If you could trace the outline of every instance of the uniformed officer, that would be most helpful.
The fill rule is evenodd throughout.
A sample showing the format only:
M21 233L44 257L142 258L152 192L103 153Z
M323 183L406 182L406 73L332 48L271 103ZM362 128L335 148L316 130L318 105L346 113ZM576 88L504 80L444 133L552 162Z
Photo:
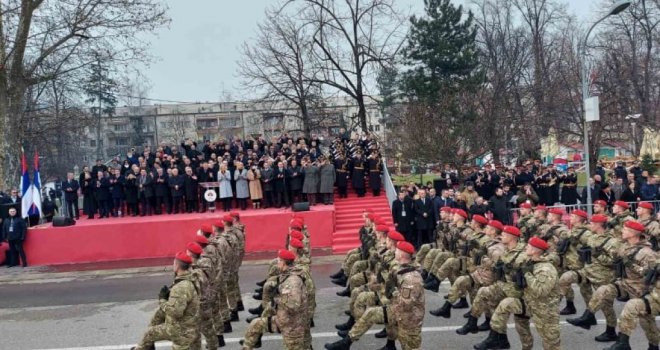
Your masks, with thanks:
M653 251L659 251L660 249L659 245L660 235L660 223L654 217L654 207L652 203L648 202L640 202L636 210L639 222L645 226L645 233L646 239L651 243Z
M168 340L173 342L172 348L176 350L184 350L191 349L198 333L199 317L199 287L195 285L190 269L193 262L192 258L185 252L180 252L175 255L173 266L175 277L172 287L163 286L159 294L159 307L151 322L147 331L138 345L131 350L141 350L154 349L154 342Z
M622 229L625 222L632 220L634 220L634 218L629 210L629 206L626 202L618 200L613 203L612 210L613 216L608 223L608 228L611 229L617 238L622 239Z
M578 250L581 250L588 245L591 233L585 223L588 217L587 212L579 209L571 211L570 217L571 231L563 231L559 239L556 251L560 258L559 263L558 272L562 277L566 272L577 271L583 268L584 262L579 259ZM560 315L571 315L576 313L574 302L574 293L570 285L574 281L563 281L569 283L568 287L562 288L562 281L560 277L560 287L561 295L566 298L566 307L560 311ZM578 281L581 295L587 304L590 299L592 294L591 286L586 279L579 279Z

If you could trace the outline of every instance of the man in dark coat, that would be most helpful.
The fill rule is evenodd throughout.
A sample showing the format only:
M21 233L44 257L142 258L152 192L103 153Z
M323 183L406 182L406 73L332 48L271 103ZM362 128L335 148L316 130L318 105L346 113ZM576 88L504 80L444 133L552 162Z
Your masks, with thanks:
M139 176L139 172L138 167L134 165L127 175L124 187L125 191L125 198L127 206L127 215L129 215L136 216L139 214L138 203L138 186L137 179Z
M68 217L71 218L79 219L78 195L78 191L80 187L79 183L74 178L74 174L70 172L67 175L67 180L62 183L62 190L64 194L66 212Z
M377 153L372 153L369 157L367 162L369 171L369 185L372 191L373 196L379 196L381 188L381 181L382 165L381 160Z
M181 208L181 204L185 189L184 186L185 185L183 176L179 175L177 168L173 168L171 176L168 179L168 184L172 198L172 202L173 210L174 214L178 214Z
M323 156L318 158L321 164L320 169L320 181L319 192L323 198L323 204L333 204L333 196L335 179L336 175L335 171L334 166L329 160Z
M277 163L277 167L273 173L273 183L276 207L280 209L284 201L285 207L289 207L289 201L287 193L287 183L286 179L287 173L286 169L284 167L284 163L280 161Z
M186 210L188 213L197 212L198 210L198 180L197 176L193 172L192 167L186 167L186 173L184 177L184 181L186 204Z
M406 189L401 189L397 199L392 202L392 216L395 227L398 232L402 233L408 242L414 242L414 221L415 219L412 199L408 196Z
M163 168L158 168L155 173L153 177L154 186L155 204L155 214L159 215L162 213L163 205L165 205L167 213L171 215L172 208L170 198L170 193L168 183L168 177Z
M112 210L111 215L114 217L123 216L124 189L125 181L125 177L121 173L121 169L114 169L113 174L109 176L110 189L112 201Z
M355 158L354 157L351 176L352 180L352 185L356 192L359 197L364 197L365 193L365 181L364 177L365 161L361 153L359 151L358 154Z
M420 189L418 192L420 198L414 201L415 223L417 231L417 235L412 243L416 246L417 250L423 244L431 242L434 224L433 203L426 195L426 190Z
M2 229L0 237L0 242L6 240L9 245L9 260L6 265L9 267L17 266L19 263L19 256L23 267L27 267L26 256L23 247L23 242L25 241L27 230L27 225L24 219L17 216L18 212L16 208L10 208L8 211L9 217L4 220L2 224Z
M140 169L140 175L138 178L138 195L141 205L141 216L149 215L153 215L153 203L152 203L154 195L153 183L153 179L151 175L147 173L146 169Z
M94 179L89 171L89 167L84 167L83 171L80 175L79 183L81 187L81 191L83 195L83 213L88 215L88 219L93 219L96 212L96 202L94 196L94 187L93 185Z
M488 202L489 210L493 215L493 219L499 221L505 225L511 225L511 217L510 213L511 203L506 197L502 188L497 188L494 195L490 199Z
M351 167L349 159L342 154L341 153L335 161L336 177L336 184L340 198L347 198L347 190L349 175L349 170Z
M290 164L289 168L286 169L286 173L289 186L291 202L293 203L301 201L301 193L303 182L303 176L301 167L298 165L297 160L293 159Z
M264 166L261 172L261 179L264 198L263 208L271 207L274 205L273 194L273 180L274 170L272 167L272 161L267 159L264 163Z
M111 210L110 200L111 202L110 188L110 184L103 171L99 171L96 173L97 177L93 183L93 186L99 213L100 218L108 218Z

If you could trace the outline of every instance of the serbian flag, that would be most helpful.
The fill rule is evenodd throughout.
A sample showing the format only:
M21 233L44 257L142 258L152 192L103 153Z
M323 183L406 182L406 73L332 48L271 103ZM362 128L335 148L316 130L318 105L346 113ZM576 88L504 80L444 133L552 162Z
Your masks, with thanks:
M31 205L32 201L31 191L30 186L31 186L25 154L23 149L21 149L21 159L22 175L20 183L21 191L21 212L24 219L28 216L28 211Z
M31 186L32 190L32 203L29 209L28 215L32 216L41 216L41 202L42 204L41 195L41 185L39 167L39 157L37 151L35 151L34 160L34 165L33 182Z

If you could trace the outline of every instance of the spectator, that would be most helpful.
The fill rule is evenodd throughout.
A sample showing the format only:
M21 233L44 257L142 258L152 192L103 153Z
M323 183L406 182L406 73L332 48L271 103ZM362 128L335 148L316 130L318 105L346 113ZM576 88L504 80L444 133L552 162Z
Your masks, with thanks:
M140 216L153 215L153 206L152 202L154 193L153 190L153 179L151 175L147 174L146 169L142 168L144 169L140 169L140 174L138 178L137 184L138 188L138 195L139 201L141 205L141 209Z
M624 179L620 178L616 178L613 184L611 185L615 200L619 200L621 197L626 187L624 183ZM632 180L634 181L629 181L626 183L633 183L636 181ZM633 174L628 174L631 175Z
M618 161L616 162L616 166L614 169L614 174L617 179L621 179L627 181L627 171L625 167L624 166L622 161Z
M521 187L517 193L517 197L516 201L518 205L526 202L532 204L533 206L539 203L539 197L529 182L526 182L523 187Z
M465 199L462 194L458 193L460 194L456 195L455 202L454 200L453 207L455 208L464 210L466 213L470 213L469 212Z
M262 201L263 195L261 183L261 172L256 165L252 165L247 175L249 183L249 191L251 200L253 205L253 209L259 209Z
M44 198L41 206L43 217L47 220L45 221L51 223L55 214L58 210L58 208L55 202L50 199L49 197L44 195Z
M301 201L301 194L303 183L303 177L302 168L298 164L297 160L295 158L291 160L291 164L287 169L287 176L289 184L290 198L292 203L299 202Z
M601 187L600 193L599 194L598 199L602 200L606 202L608 208L612 207L612 206L615 201L614 195L611 190L609 183L604 183Z
M657 176L649 176L646 183L643 184L640 189L640 194L641 200L648 201L656 200L658 195L658 191Z
M494 195L489 199L488 204L489 211L493 214L493 219L501 222L506 225L508 225L511 223L510 216L510 203L504 195L504 190L501 188L497 188Z
M233 197L233 193L231 183L232 177L231 173L227 168L227 163L223 162L220 166L220 169L217 176L219 183L219 190L220 198L223 204L223 208L225 212L231 211L231 202Z
M483 197L477 197L474 204L469 208L469 211L470 215L480 215L485 216L489 209L488 203L484 201Z
M414 242L413 228L414 222L413 200L408 195L408 191L405 189L400 189L397 199L392 202L392 216L395 227L397 231L403 234L407 241Z
M478 196L477 192L474 189L474 185L471 181L467 181L465 184L465 189L461 193L465 199L467 207L471 208L475 201Z
M289 205L289 203L287 187L288 183L286 179L287 177L286 170L284 167L284 162L280 160L277 164L277 168L275 169L273 174L274 182L274 191L276 207L280 209L283 203L287 208Z
M184 186L185 182L183 177L179 173L179 168L175 167L171 169L171 174L168 178L168 184L172 198L172 206L174 214L178 214L181 209L184 193Z
M432 238L432 231L434 226L433 203L427 198L425 190L421 189L418 191L419 199L414 200L413 206L415 214L415 224L417 231L417 235L411 243L413 243L417 249L423 244L430 242Z
M197 175L195 174L190 166L186 166L185 171L184 181L186 204L186 210L188 213L197 212L198 210L198 195L199 183Z
M17 208L10 208L8 211L9 217L3 221L2 230L2 241L7 241L9 245L9 260L6 266L11 267L18 266L19 262L19 257L23 267L27 267L28 266L25 253L23 247L23 242L26 240L27 226L24 220L17 216Z
M236 162L236 169L234 172L234 177L236 184L236 197L238 202L238 206L244 211L247 207L247 200L250 196L248 181L248 170L244 169L244 164L241 162Z
M323 197L323 204L332 204L333 202L334 182L335 184L336 175L334 166L329 160L324 157L318 159L321 163L320 172L320 181L319 192Z
M304 176L303 188L303 192L306 196L307 200L311 206L316 205L316 197L318 192L320 177L320 170L315 162L311 162L308 157L303 163L303 167L302 171Z
M262 187L264 195L264 208L269 207L274 205L273 194L273 174L274 170L272 167L272 160L269 159L264 162L264 166L261 171L261 175Z
M79 219L78 196L78 191L80 188L79 182L74 179L74 174L70 171L67 175L67 180L62 183L62 190L64 194L66 213L69 218L74 218L77 220Z

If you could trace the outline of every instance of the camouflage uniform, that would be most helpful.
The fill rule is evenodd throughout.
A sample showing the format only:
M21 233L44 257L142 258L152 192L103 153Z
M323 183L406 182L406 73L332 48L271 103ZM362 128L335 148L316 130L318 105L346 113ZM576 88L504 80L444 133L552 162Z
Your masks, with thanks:
M522 349L532 349L533 341L529 327L529 317L531 317L542 340L544 349L561 349L560 342L559 314L558 309L559 299L558 278L556 269L546 254L542 260L533 262L533 270L525 273L524 277L527 285L523 290L523 298L513 298L509 297L501 301L491 318L491 328L496 332L502 334L506 333L508 317L511 313L518 317L519 322L515 322L521 336Z
M351 270L354 263L360 260L366 259L368 250L375 242L372 232L372 228L365 225L360 229L359 234L360 239L361 243L361 247L353 249L347 253L347 255L342 264L342 269L347 276L351 276L350 275Z
M433 265L436 259L439 259L438 266L441 266L444 261L453 255L450 245L450 241L453 239L452 232L455 225L449 222L445 222L441 227L442 230L436 230L436 238L442 242L439 245L437 240L434 246L425 255L424 260L417 260L422 266L423 270L427 271L431 271ZM419 253L417 254L418 258L421 253L422 246ZM438 258L439 254L443 257Z
M361 293L352 293L351 298L350 309L354 318L358 319L368 307L379 305L383 305L387 303L388 299L385 295L385 287L392 275L392 273L398 270L398 264L395 258L394 250L386 250L383 254L375 268L372 280L369 281L369 285L365 285L362 289L358 290Z
M472 297L471 299L474 303L476 291L481 287L493 284L495 280L494 268L495 264L505 252L505 246L499 240L495 239L489 242L484 248L486 252L486 256L481 259L474 272L469 275L459 277L452 285L449 292L448 302L454 304L461 298L465 297L469 292Z
M646 336L649 343L657 345L660 341L659 331L655 322L655 316L660 314L660 281L656 281L654 287L650 293L641 298L630 299L625 305L620 317L619 322L620 333L631 336L636 327L638 321Z
M379 240L370 251L369 254L368 260L363 260L359 261L354 264L353 273L349 279L349 283L348 284L352 292L355 289L365 285L369 282L371 273L374 272L378 265L382 260L382 256L388 251L386 245L385 240ZM355 267L362 263L366 263L366 267L361 271L357 272Z
M531 214L527 215L521 216L518 220L517 225L521 232L521 236L520 241L527 242L530 237L534 236L536 231L541 223Z
M201 257L192 265L192 274L196 284L200 287L200 293L199 297L200 305L200 314L199 312L200 322L199 327L201 335L206 339L208 349L213 350L218 348L218 341L216 327L214 320L215 303L217 303L217 291L214 283L217 279L217 272L210 258L203 253ZM201 349L201 337L198 337L192 349ZM216 326L221 327L222 325Z
M236 260L235 256L236 252L233 248L231 239L225 232L220 234L216 235L215 241L217 245L220 258L218 262L218 267L222 272L222 276L217 286L218 306L217 318L218 324L226 322L230 320L230 309L228 301L228 280L229 276L232 272L232 267ZM219 328L218 332L222 332Z
M398 339L403 350L421 349L421 331L425 310L425 295L419 266L413 263L402 265L391 274L391 283L387 283L395 289L391 293L390 303L386 306L371 307L357 320L348 335L352 341L357 341L374 324L387 324L388 339Z
M561 230L556 252L559 257L559 263L558 272L562 279L565 273L578 271L584 267L584 263L579 259L578 250L588 245L591 234L588 228L584 225L576 225L570 231L566 230ZM561 295L571 302L574 300L574 293L571 284L574 283L572 278L565 278L563 281L560 277L560 289ZM592 293L591 287L586 279L580 278L574 282L579 284L580 292L586 303L591 299ZM577 273L573 274L568 273L567 277L571 276L580 276Z
M448 255L444 253L441 253L437 255L429 272L436 276L439 281L443 281L447 277L452 284L459 275L466 274L468 270L468 258L469 254L455 254L451 253ZM456 242L456 246L459 250L469 244L475 234L473 230L467 225L460 227L454 227L453 238Z
M623 260L625 276L617 276L617 280L613 283L600 286L595 292L587 308L593 313L601 309L613 312L613 303L615 298L620 297L641 298L644 294L646 289L643 279L646 271L653 268L656 262L657 255L646 241L642 241L633 245L625 243L618 251L617 256ZM612 327L616 327L616 319L614 320L607 320L607 326Z
M239 269L242 263L242 258L245 252L244 237L241 230L233 226L228 233L233 238L234 256L235 260L232 265L231 273L227 277L227 297L230 309L235 311L237 308L237 304L241 299L241 293L239 283Z
M273 333L281 333L283 337L283 348L287 350L306 350L310 348L305 346L305 335L309 326L309 319L306 311L308 307L307 295L304 278L302 275L302 270L291 267L289 270L278 276L278 286L276 290L274 312L276 313L271 317L261 317L256 319L251 322L246 331L243 349L246 350L253 349L259 338L267 331Z
M445 221L440 221L436 228L435 233L436 240L430 243L422 245L416 255L415 259L416 263L423 266L425 260L428 254L432 250L439 249L443 248L443 237L445 237L445 232L449 227L449 223Z
M622 239L622 229L625 222L630 220L634 220L634 218L629 210L626 210L622 212L615 215L608 221L607 226L613 233L616 238L620 240Z
M153 346L156 341L169 340L173 342L173 350L182 350L191 349L198 335L199 315L199 299L198 288L195 284L191 273L187 271L175 277L174 283L171 288L169 298L159 300L159 308L153 318L147 331L135 350L146 350Z
M658 251L658 246L660 242L660 223L652 218L652 216L646 219L637 220L645 226L645 230L644 235L647 241L651 242L652 246L654 250Z

